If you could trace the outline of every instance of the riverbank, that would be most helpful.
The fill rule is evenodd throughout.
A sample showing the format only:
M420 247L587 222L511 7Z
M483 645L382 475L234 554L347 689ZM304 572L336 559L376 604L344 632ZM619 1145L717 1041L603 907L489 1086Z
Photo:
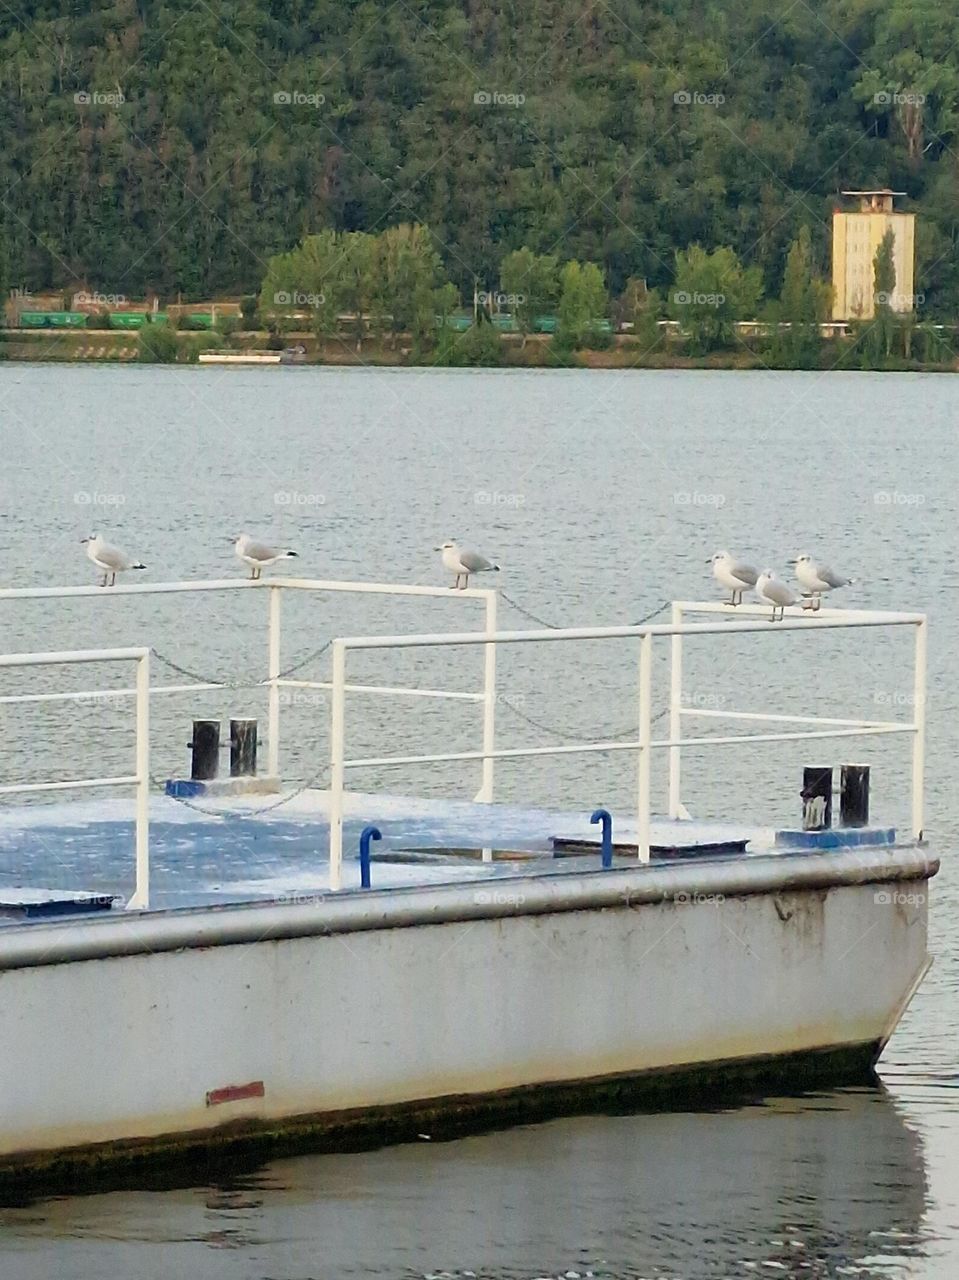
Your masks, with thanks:
M282 347L298 352L294 364L346 367L443 367L453 363L474 364L478 367L620 369L706 369L743 370L783 368L768 351L744 341L739 347L696 356L684 351L683 340L670 337L659 350L645 349L640 338L630 334L612 335L606 349L582 349L558 355L553 339L545 335L500 335L497 357L449 362L436 351L418 352L402 342L394 346L386 340L366 339L359 345L346 338L320 339L308 332L294 332L283 335ZM7 328L0 336L0 360L63 363L129 363L139 361L140 337L137 331L85 330L54 330L26 331ZM218 335L176 331L177 363L196 364L201 353L215 351L234 354L278 349L277 337L265 331L240 332L221 339ZM814 371L859 370L864 367L854 342L837 338L824 342ZM952 356L947 362L890 359L880 366L868 365L876 371L913 372L954 372L959 370L959 357Z

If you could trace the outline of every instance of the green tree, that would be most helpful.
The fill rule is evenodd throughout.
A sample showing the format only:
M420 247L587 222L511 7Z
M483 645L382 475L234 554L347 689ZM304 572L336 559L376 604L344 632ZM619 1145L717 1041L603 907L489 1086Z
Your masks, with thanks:
M570 261L563 267L560 277L560 296L558 305L555 343L557 350L575 350L584 346L600 332L607 313L608 297L600 268L593 262Z
M892 353L897 324L893 306L896 294L896 274L894 258L895 239L893 230L889 227L878 247L874 259L874 316L870 330L871 340L868 345L871 353L888 358Z
M556 307L559 290L559 266L556 256L534 254L527 246L506 255L500 265L500 288L507 297L510 311L522 336L522 344L524 348L536 317L550 312Z
M668 311L688 336L690 350L695 354L704 354L717 348L732 346L735 341L735 322L753 318L762 292L761 273L757 267L744 268L732 248L722 247L710 253L695 243L686 251L677 251L675 282L668 299Z
M175 363L178 355L178 344L176 334L169 324L147 320L138 333L137 359L141 362L158 363Z
M780 301L776 340L773 345L775 360L790 368L813 368L818 366L822 343L820 326L828 316L831 303L831 286L817 276L814 265L810 231L808 225L804 225L790 247L786 262Z

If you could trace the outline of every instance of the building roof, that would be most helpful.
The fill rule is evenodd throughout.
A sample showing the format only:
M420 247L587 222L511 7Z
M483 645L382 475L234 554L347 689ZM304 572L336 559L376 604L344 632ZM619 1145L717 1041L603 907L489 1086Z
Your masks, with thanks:
M897 196L906 196L908 193L904 191L897 191L887 188L879 188L877 189L855 190L844 190L840 193L845 196L869 196L874 195Z

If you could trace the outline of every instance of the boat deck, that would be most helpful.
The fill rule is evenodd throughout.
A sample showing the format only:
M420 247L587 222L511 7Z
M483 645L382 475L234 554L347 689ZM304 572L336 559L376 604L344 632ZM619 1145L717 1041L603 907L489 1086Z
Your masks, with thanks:
M576 873L599 865L599 828L589 824L590 811L564 810L354 792L347 800L343 889L359 890L358 838L365 824L375 823L383 836L373 847L372 887L426 885L547 872ZM328 792L309 789L271 810L277 798L259 795L216 800L209 814L162 795L151 797L151 909L258 901L302 901L329 891ZM119 907L132 893L134 825L130 802L98 800L5 808L0 814L0 901L29 886L72 894L117 895ZM743 823L653 820L651 832L654 864L670 849L672 857L750 857L758 854L799 852L801 848L768 829ZM612 814L617 866L636 865L636 852L621 847L636 839L635 819ZM586 843L596 849L577 855L557 856L553 838ZM726 846L726 852L703 852L701 846ZM889 832L876 835L888 844Z

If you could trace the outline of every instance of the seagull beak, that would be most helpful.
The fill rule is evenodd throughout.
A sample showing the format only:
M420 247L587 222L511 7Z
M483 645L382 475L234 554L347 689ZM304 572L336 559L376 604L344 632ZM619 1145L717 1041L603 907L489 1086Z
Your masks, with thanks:
M705 563L706 564L708 565L712 563L712 558L710 558L706 560Z

